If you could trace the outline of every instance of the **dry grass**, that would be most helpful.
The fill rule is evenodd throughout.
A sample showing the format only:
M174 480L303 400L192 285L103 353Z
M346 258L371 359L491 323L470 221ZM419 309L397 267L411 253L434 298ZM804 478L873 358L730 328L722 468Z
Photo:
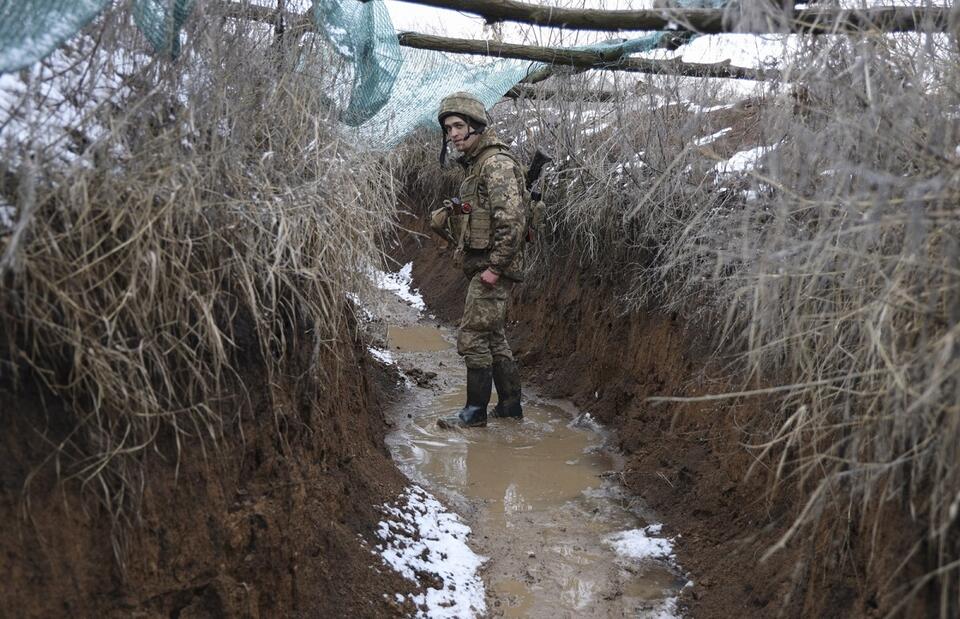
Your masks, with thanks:
M273 377L292 372L292 350L307 345L315 352L307 378L323 383L351 308L344 295L368 290L368 267L381 265L381 237L392 232L395 203L390 161L353 150L336 131L335 112L321 93L340 74L312 38L279 41L268 27L195 16L190 23L189 44L175 64L147 56L123 12L105 14L68 48L23 76L30 84L5 123L26 128L4 143L4 199L17 207L17 230L6 235L0 301L0 378L9 386L24 378L39 379L68 406L67 433L50 439L50 462L65 479L75 479L98 494L118 522L136 513L145 450L156 449L174 457L208 450L236 420L237 371L253 363L273 386ZM282 435L284 410L275 406L276 431ZM64 115L69 104L81 111ZM57 125L67 115L72 124Z
M770 474L774 491L790 483L808 502L772 553L796 536L825 531L820 520L826 512L847 514L828 532L843 543L858 529L861 540L873 538L883 506L894 505L926 531L905 561L927 566L928 576L912 583L899 574L886 584L887 600L907 602L928 584L937 583L941 616L956 613L960 554L956 541L960 493L960 354L960 213L958 49L952 36L898 35L894 37L826 38L807 41L783 60L788 83L767 85L749 97L707 80L580 75L551 80L541 85L564 96L500 104L493 112L500 130L528 159L535 145L545 147L558 161L548 193L550 233L533 282L550 280L558 256L573 253L591 273L614 275L621 283L621 311L648 309L678 311L699 325L711 320L717 359L733 368L744 389L717 397L779 396L781 405L754 432L747 447ZM740 170L731 165L734 152L770 146L754 165ZM611 103L586 102L580 93L603 87L617 96ZM418 187L424 197L449 191L448 184ZM863 540L875 560L892 550ZM707 145L699 141L728 127L732 129ZM736 108L711 109L718 103L739 101ZM438 178L429 164L427 179Z

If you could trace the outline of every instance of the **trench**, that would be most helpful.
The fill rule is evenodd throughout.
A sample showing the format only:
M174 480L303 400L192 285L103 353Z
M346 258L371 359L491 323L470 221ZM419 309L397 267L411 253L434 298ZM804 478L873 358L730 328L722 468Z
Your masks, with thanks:
M392 312L386 338L392 360L407 376L408 389L386 412L394 430L385 439L395 461L407 476L447 502L471 528L470 546L486 559L480 573L486 590L488 616L519 617L677 617L676 596L687 581L673 559L671 540L660 536L659 519L640 498L626 492L620 482L623 460L611 447L611 433L566 401L540 397L524 383L524 420L491 420L485 429L444 430L435 425L438 418L458 411L465 401L465 372L455 349L455 330L428 318L421 318L411 307L411 312ZM494 389L490 406L497 402Z

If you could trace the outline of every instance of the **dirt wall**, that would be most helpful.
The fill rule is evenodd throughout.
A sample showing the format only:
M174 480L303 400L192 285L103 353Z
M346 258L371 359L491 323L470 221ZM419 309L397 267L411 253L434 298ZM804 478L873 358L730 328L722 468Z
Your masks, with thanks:
M81 616L196 617L395 616L398 610L382 597L384 591L408 592L409 584L382 563L357 536L370 540L380 515L376 506L395 497L405 483L382 444L385 427L380 404L392 381L370 367L364 348L344 331L332 354L322 362L325 377L313 380L308 373L277 378L277 400L268 399L264 373L254 364L244 369L226 400L216 405L229 421L219 442L184 436L179 463L172 437L164 437L144 458L142 503L137 514L128 513L123 535L114 535L110 519L92 498L97 489L83 488L79 480L57 483L54 462L48 462L30 485L28 511L21 492L28 475L51 451L47 438L62 432L63 406L27 381L21 390L0 389L1 484L0 520L6 524L0 545L4 578L0 585L0 604L20 617ZM111 539L120 539L124 568L116 561ZM311 350L298 350L304 369Z
M617 282L588 275L572 260L556 266L550 281L530 281L515 288L509 318L509 338L525 381L535 383L545 395L568 398L616 431L626 459L624 482L661 514L669 533L677 536L678 561L696 585L684 590L680 606L692 617L881 617L901 600L905 583L922 572L922 560L903 563L910 550L903 540L916 538L901 532L915 526L900 508L885 506L877 528L851 520L841 506L822 514L815 534L800 536L764 562L761 558L787 531L802 507L797 480L782 485L772 494L769 469L759 463L748 478L747 471L756 460L745 447L766 437L769 407L775 404L758 398L696 403L649 404L645 399L654 395L694 396L740 389L744 383L710 353L710 322L687 322L683 317L650 311L622 316L616 308ZM432 312L448 320L459 320L465 289L464 279L450 263L451 257L429 237L407 237L400 260L414 260L413 276ZM921 617L925 612L922 595L903 614ZM407 227L427 233L420 222L410 220Z

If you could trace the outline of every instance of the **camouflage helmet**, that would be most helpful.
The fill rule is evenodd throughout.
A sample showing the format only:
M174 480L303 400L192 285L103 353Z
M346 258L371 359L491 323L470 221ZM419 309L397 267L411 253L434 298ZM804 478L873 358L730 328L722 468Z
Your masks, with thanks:
M486 113L484 105L480 100L470 93L461 91L462 92L456 92L446 97L441 101L438 116L438 120L443 130L443 122L446 117L450 115L456 115L473 121L481 125L485 126L489 124L489 119Z

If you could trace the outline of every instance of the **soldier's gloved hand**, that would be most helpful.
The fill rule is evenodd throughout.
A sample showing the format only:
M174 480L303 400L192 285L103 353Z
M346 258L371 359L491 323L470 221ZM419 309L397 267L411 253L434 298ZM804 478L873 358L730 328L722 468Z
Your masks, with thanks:
M495 286L500 276L488 268L482 272L480 277L481 283L488 287L492 287Z

